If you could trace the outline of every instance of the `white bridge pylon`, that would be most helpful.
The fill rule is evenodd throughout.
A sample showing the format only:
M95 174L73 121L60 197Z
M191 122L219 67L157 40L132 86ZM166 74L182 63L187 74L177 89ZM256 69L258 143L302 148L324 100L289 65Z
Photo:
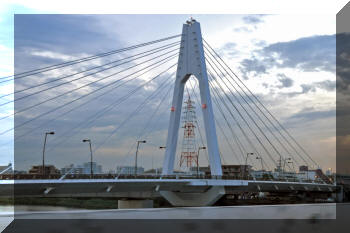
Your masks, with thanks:
M175 156L176 152L180 119L183 100L183 95L185 84L192 74L194 76L198 79L199 84L201 103L205 129L211 174L214 176L222 176L221 160L219 152L215 125L209 86L202 39L200 24L192 19L183 25L180 50L177 69L173 98L170 117L165 155L163 167L162 175L169 175L173 174Z

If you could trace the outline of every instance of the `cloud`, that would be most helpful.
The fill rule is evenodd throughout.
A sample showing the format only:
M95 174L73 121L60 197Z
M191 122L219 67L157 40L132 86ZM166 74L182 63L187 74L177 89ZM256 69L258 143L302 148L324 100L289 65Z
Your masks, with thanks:
M99 127L95 126L96 127L91 127L91 131L94 132L108 132L113 131L116 127L112 125L107 125L109 126L103 126Z
M272 44L268 46L263 49L263 54L268 57L272 57L274 53L278 53L278 59L282 59L282 63L277 66L282 67L297 68L306 71L312 71L323 70L333 72L335 72L335 50L336 40L335 35L327 35L325 36L314 36L300 39L288 42L283 42Z
M113 31L121 34L130 35L126 32L136 31L138 25L131 27L127 22L118 22L119 16L99 16L101 21L105 22L104 28L100 28L99 21L93 16L79 15L53 16L19 16L15 21L20 24L16 31L16 68L23 68L30 63L31 67L41 67L57 62L53 58L57 55L82 57L82 51L88 55L108 51L115 48L123 48L124 42L115 34L110 35ZM168 75L159 78L147 88L142 88L123 103L117 106L97 120L86 126L78 129L67 135L67 142L56 148L52 148L57 139L63 132L68 131L81 122L92 117L96 113L102 112L104 108L139 85L143 80L153 78L154 73L147 75L113 91L99 99L94 99L94 95L68 106L64 110L75 109L87 100L91 103L75 110L61 118L56 118L61 111L44 118L50 122L41 127L42 121L33 121L25 130L40 128L21 140L16 141L16 162L27 156L18 164L28 166L40 160L40 156L37 156L42 148L42 132L49 128L55 130L55 140L49 139L48 146L50 158L60 166L69 162L80 163L86 159L87 148L81 141L82 137L90 137L96 146L105 139L106 133L108 134L120 125L145 98L153 92ZM124 156L135 141L135 137L144 126L156 107L165 92L170 92L158 113L150 124L144 135L152 135L148 138L144 138L150 143L164 145L167 131L171 101L171 90L163 89L163 93L145 105L140 114L135 115L108 140L97 152L98 163L102 163L106 167L115 167L115 163ZM247 57L245 63L247 72L254 75L267 74L275 67L283 64L277 52L267 53L265 57L263 52L253 52L254 56ZM33 116L57 106L103 85L107 83L93 85L88 89L47 104L30 112ZM281 103L292 111L282 112L283 119L300 108L284 104L286 99L255 93L265 103L265 99L272 98L272 110L278 112ZM278 79L263 80L267 87L275 87L277 81L277 85L287 87L292 85L298 89L297 82L291 84L289 77L293 77L287 72L278 70ZM49 96L53 96L82 84L78 81L77 83L53 90L48 94L41 95L31 101L16 104L16 108L34 103ZM240 54L241 44L231 43L225 36L225 56L235 56ZM83 70L81 66L50 75L37 76L42 80L49 81L51 77L61 76ZM271 46L259 38L254 41L249 39L246 41L254 44L262 49ZM37 52L49 51L53 53L48 56L31 56L32 49ZM251 24L247 25L247 31L252 30L261 23L250 19ZM332 83L326 83L316 82L319 88L332 88ZM147 156L156 150L153 144L147 155L142 146L142 152ZM144 37L131 36L142 43ZM21 122L24 117L16 116L16 123ZM100 76L96 75L85 82L92 81ZM27 85L24 78L22 83L17 82L16 87L21 84ZM112 81L125 75L119 75L111 78ZM310 91L313 87L305 86L305 91ZM198 109L197 116L201 116L200 105ZM107 24L111 18L115 19L112 24ZM228 25L228 29L232 33L232 25ZM18 128L15 133L19 133L23 130ZM308 129L302 128L305 135ZM155 36L152 31L148 31L150 35ZM153 133L161 136L153 137ZM140 30L139 35L145 32ZM248 47L247 53L251 53ZM309 108L309 112L315 111ZM300 115L299 117L308 117Z
M318 88L323 89L327 91L334 91L336 87L336 81L328 80L327 80L320 82L316 82L315 84Z
M245 59L241 61L241 67L239 68L240 70L243 74L244 79L248 79L249 77L247 76L251 75L256 76L258 75L267 73L267 69L265 65L266 64L261 63L257 58L254 58L250 59Z
M335 117L336 112L335 109L330 110L318 111L312 108L306 108L293 115L288 118L287 121L294 121L296 120L301 121L299 120L308 121L312 121L318 119L326 118Z
M293 86L293 82L295 82L290 78L288 77L284 74L280 73L276 75L280 78L279 79L280 85L277 85L277 87L281 89L282 88L287 88Z
M69 61L77 59L77 57L73 57L65 54L57 53L49 51L33 51L31 54L31 55L36 56L43 57L45 58L58 60L63 61Z
M239 27L232 29L236 32L248 32L246 33L250 32L253 32L256 28L256 26L249 26L251 27L247 26L241 26L243 27Z
M247 24L256 24L264 22L262 19L262 16L264 15L249 15L244 17L243 16L243 21Z
M248 58L241 61L241 70L246 76L250 75L250 72L255 72L254 76L266 73L268 69L277 68L291 68L303 71L313 72L322 71L335 72L335 58L336 40L335 35L323 35L321 36L316 36L301 38L293 41L273 43L261 49L255 51L251 58Z

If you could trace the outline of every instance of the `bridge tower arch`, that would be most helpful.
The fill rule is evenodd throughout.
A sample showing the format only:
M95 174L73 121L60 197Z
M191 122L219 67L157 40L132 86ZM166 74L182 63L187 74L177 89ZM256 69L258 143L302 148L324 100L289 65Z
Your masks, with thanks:
M184 89L186 83L191 75L195 76L198 80L199 85L201 102L208 152L211 175L216 176L222 176L221 160L219 152L215 125L211 99L205 60L200 24L200 23L192 19L183 24L180 51L178 61L175 84L172 103L165 154L162 175L171 175L173 172L178 136Z

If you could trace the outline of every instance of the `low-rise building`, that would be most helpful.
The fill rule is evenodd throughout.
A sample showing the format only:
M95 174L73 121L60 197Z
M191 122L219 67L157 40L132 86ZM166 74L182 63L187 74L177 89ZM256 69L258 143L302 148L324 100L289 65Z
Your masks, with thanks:
M117 166L116 170L116 174L130 175L134 175L135 173L135 167L133 166ZM143 174L144 172L144 168L142 167L137 167L136 173L139 174Z
M61 169L61 173L64 174L69 174L67 173L74 174L90 174L91 172L90 162L88 162L81 165L76 165L72 164ZM101 174L103 173L102 168L102 166L97 164L96 162L92 162L92 168L93 174Z
M60 173L60 172L55 166L51 165L45 165L44 170L44 174L47 175L59 175ZM42 175L43 173L43 169L42 165L35 165L29 170L29 174L36 175Z
M252 166L250 165L222 165L222 170L223 176L228 176L236 178L241 178L250 176L250 174L252 170ZM211 175L210 167L199 167L199 171L201 174L210 175ZM197 171L197 168L193 167L193 172Z

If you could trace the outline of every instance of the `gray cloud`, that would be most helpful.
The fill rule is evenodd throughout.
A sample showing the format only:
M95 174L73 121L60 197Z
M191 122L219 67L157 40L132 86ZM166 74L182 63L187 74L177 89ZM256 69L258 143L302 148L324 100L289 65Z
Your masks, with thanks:
M237 44L233 42L228 42L230 43L226 43L223 47L219 49L219 54L222 55L229 56L231 58L236 56L240 54L240 52L237 48Z
M280 68L295 68L304 71L324 71L335 72L335 35L326 35L322 36L315 36L297 39L297 40L286 42L282 42L271 44L260 50L255 51L256 55L252 56L251 58L242 60L241 65L241 71L247 76L251 75L250 72L255 72L254 76L261 74L266 73L268 69L275 67Z
M43 132L53 130L57 133L49 138L47 146L48 163L53 163L59 167L72 163L81 163L86 160L86 145L81 142L82 138L91 138L94 148L102 143L111 132L115 131L108 141L97 151L96 160L109 168L114 167L121 157L126 156L127 151L143 128L165 94L167 94L167 98L150 124L147 134L161 132L167 128L171 92L168 86L163 88L160 94L143 106L142 114L129 115L166 80L170 79L170 73L162 75L144 88L140 89L127 99L117 106L117 100L126 95L146 81L138 78L115 89L112 88L138 75L133 75L126 79L71 104L66 103L103 86L111 83L143 67L138 67L108 78L102 82L98 82L78 91L63 96L15 116L15 126L64 104L65 106L22 127L17 127L15 131L16 137L26 132L31 132L15 141L15 164L18 169L26 169L38 162L38 156L42 147ZM107 31L101 31L95 16L81 15L17 15L15 22L15 73L35 67L42 67L63 62L66 55L81 57L125 47L123 42L116 38L109 36ZM63 69L17 80L15 84L15 89L20 90L27 87L78 72L109 61L132 55L130 53L115 55L98 60L97 64L91 63L83 63ZM87 78L46 91L23 100L16 101L15 107L16 111L85 84L121 70L136 64L136 61L124 65ZM142 78L149 80L176 62L175 59L148 73L143 75ZM165 137L153 136L149 142L164 144ZM56 85L64 81L59 81L37 89L38 90ZM46 52L45 56L33 56L32 52ZM155 47L150 47L138 49L135 54ZM109 155L102 152L106 148L111 148ZM116 130L126 118L128 120L125 125ZM25 93L19 93L16 97L34 92L31 90ZM69 110L73 110L61 118L60 114ZM98 99L96 97L104 92L112 90ZM65 81L82 76L78 75L65 80ZM102 112L110 105L109 112ZM105 113L94 120L98 113ZM147 65L156 62L151 60ZM143 61L155 55L140 60ZM81 105L87 101L88 105ZM62 143L55 147L58 142Z
M319 82L317 82L315 83L318 88L323 89L329 91L334 91L336 87L336 81L326 80L325 81Z
M253 32L256 28L255 24L252 28L244 26L235 28L233 30L236 32Z
M336 44L334 35L328 35L324 36L315 36L303 38L288 42L283 42L272 44L264 48L262 54L264 56L271 57L273 53L277 53L282 61L282 64L277 65L280 67L296 68L300 69L304 71L312 71L323 70L333 72L335 72L335 46Z
M291 116L287 119L287 123L289 121L293 121L297 120L299 121L301 120L310 121L318 119L333 117L335 117L336 112L335 109L322 111L318 111L312 108L306 108Z
M245 59L241 61L241 67L239 68L243 74L243 78L246 79L250 78L248 76L252 74L254 76L267 73L267 69L265 65L266 64L261 63L257 58L253 58L251 59Z
M250 15L243 17L243 21L248 24L256 24L264 22L262 19L263 15Z
M287 88L293 86L294 81L290 78L285 75L285 74L280 73L276 75L280 78L278 79L281 84L279 85L276 86L281 89L282 88Z

